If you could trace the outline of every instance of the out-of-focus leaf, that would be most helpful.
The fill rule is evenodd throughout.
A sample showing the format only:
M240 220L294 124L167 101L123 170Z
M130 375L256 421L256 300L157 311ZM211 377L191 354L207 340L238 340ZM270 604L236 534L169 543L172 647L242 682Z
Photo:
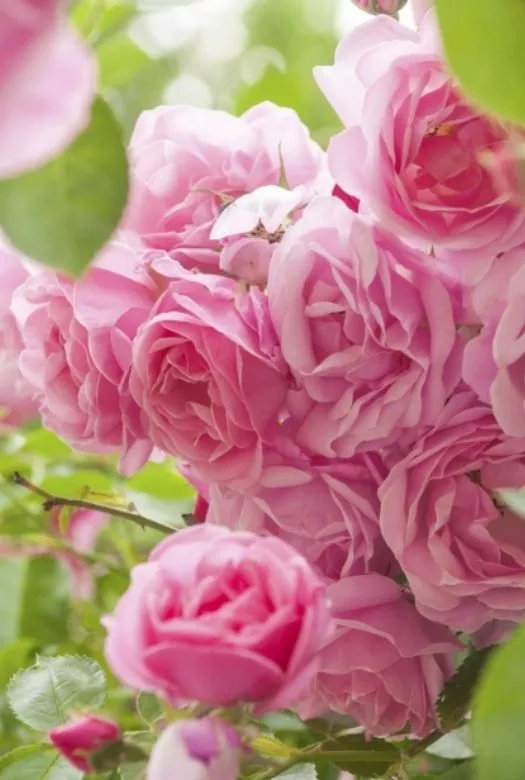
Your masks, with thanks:
M437 709L441 723L445 730L453 730L461 724L470 708L472 696L478 681L492 651L492 647L472 652L464 661L456 672L448 681L438 700Z
M459 2L455 0L436 0L437 11L447 57L453 72L468 96L485 109L507 120L519 123L525 122L525 48L523 44L525 25L525 3L521 0L506 0L498 3L493 0L477 0L469 2Z
M498 498L513 512L519 516L525 518L525 491L507 490L501 490L496 492Z
M104 673L100 666L93 659L77 656L60 656L53 658L39 658L34 666L18 673L11 681L8 690L8 698L11 708L21 721L35 730L47 731L66 722L73 710L97 709L104 703L106 688L106 681Z
M69 603L69 575L60 562L49 556L21 558L0 558L0 646L22 637L33 638L41 642L53 643L63 641L68 635Z
M525 627L520 627L508 643L495 651L488 663L474 698L472 730L476 760L476 780L523 780L525 764L525 698L523 694L525 687Z
M0 652L0 691L3 691L16 672L27 665L30 657L35 647L35 640L26 638L22 638L15 640L2 648Z
M138 513L153 520L166 523L174 529L184 528L185 524L182 515L184 508L180 502L161 499L146 494L128 490L127 494Z
M59 755L53 747L45 745L31 745L19 748L0 758L0 780L79 780L83 774Z
M467 726L463 726L445 735L428 748L426 752L432 755L452 760L463 760L473 758L473 751L471 747L471 740L470 731Z
M62 474L55 473L47 476L40 486L49 493L62 497L71 498L80 498L87 497L89 501L89 490L95 491L102 496L106 492L110 498L113 491L113 482L110 476L95 470L86 469ZM96 500L100 503L104 503L101 496Z
M149 64L150 59L144 51L125 34L120 35L109 38L100 45L97 50L100 67L100 81L102 89L113 88L120 88L128 83L145 67Z
M164 719L164 714L160 703L158 697L151 693L145 692L141 692L137 698L137 710L140 716L148 726L152 726L159 721Z
M195 492L193 488L176 470L172 461L168 460L163 463L149 463L125 483L130 490L147 494L159 498L182 501L191 499Z
M60 267L74 273L79 273L109 239L120 221L127 201L128 185L127 159L121 129L110 108L100 97L94 102L89 126L62 155L35 171L16 178L0 182L0 223L13 244L27 255L48 265Z
M120 32L126 28L135 16L137 12L136 3L125 0L107 0L103 2L99 0L82 0L75 5L72 15L72 21L83 35L89 38L90 42L95 45L102 40L107 40L107 38Z
M379 739L372 739L368 740L361 734L351 734L323 742L323 752L317 756L308 755L309 761L318 765L329 763L353 774L369 778L370 777L383 776L389 768L399 762L401 754L399 748L395 745ZM324 758L323 753L329 754L329 758Z
M46 458L66 458L71 457L72 451L70 447L62 440L49 430L39 428L29 433L26 437L23 447L23 451L36 455L40 455Z
M318 780L318 774L314 764L307 763L303 764L300 764L278 775L277 777L283 780Z

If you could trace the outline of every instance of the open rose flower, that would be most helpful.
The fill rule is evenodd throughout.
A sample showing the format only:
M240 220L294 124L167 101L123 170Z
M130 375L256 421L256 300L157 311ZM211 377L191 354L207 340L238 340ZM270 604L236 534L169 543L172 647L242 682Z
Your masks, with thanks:
M365 728L367 734L380 737L389 736L406 730L422 738L435 727L435 703L446 681L453 671L453 654L462 647L449 630L422 617L404 596L401 588L393 581L376 573L342 579L328 587L336 627L335 634L320 653L319 661L320 667L307 697L298 709L302 717L310 718L331 710L349 715Z
M214 275L190 273L173 260L160 258L152 263L152 272L160 276L165 273L166 291L159 299L138 333L133 345L133 364L129 387L141 412L148 435L162 451L185 459L198 468L202 478L210 481L255 478L260 467L262 442L275 440L280 434L279 420L288 386L288 375L269 316L266 297L256 289L239 298L235 281Z
M18 365L23 343L17 323L11 311L11 301L16 290L33 274L39 272L39 267L21 256L0 237L0 423L18 426L37 413L38 405L34 399L34 389L31 383L27 382L22 375Z
M262 187L279 185L283 179L291 192L305 184L311 197L326 176L324 152L310 139L307 129L292 110L264 102L237 118L224 112L188 106L160 107L142 114L137 123L130 145L132 182L131 197L125 224L140 234L150 247L169 251L173 258L189 269L218 272L220 263L228 271L256 283L264 278L271 242L252 233L252 227L241 230L235 227L236 241L229 240L224 250L222 240L210 234L221 213L238 198Z
M216 718L204 718L200 720L182 721L173 723L164 730L152 750L147 770L147 780L165 780L172 775L175 768L180 777L186 780L237 780L240 773L240 762L242 754L242 744L239 733L230 725Z
M421 256L381 229L353 213L337 198L319 198L307 207L301 219L289 230L271 264L268 291L270 310L283 353L298 386L288 393L289 411L298 424L297 442L311 452L327 457L350 458L357 452L376 450L398 440L400 434L415 436L419 427L433 423L460 378L462 344L455 327L453 306L448 288L424 266Z
M91 715L86 715L74 719L65 724L52 729L49 733L50 741L70 763L82 772L87 773L94 771L91 761L93 754L105 747L120 741L121 735L120 727L112 721Z
M107 622L106 657L115 674L125 683L134 688L159 692L175 706L188 701L221 707L244 701L257 703L261 712L289 706L303 693L315 670L317 650L326 640L331 628L329 609L324 587L301 556L281 540L260 537L248 532L235 532L206 524L178 531L153 550L148 562L133 569L131 585Z
M395 554L408 581L419 612L430 619L469 633L476 631L494 620L519 621L525 618L525 523L498 502L497 491L508 488L523 489L525 485L525 438L506 438L497 424L489 407L483 404L468 390L460 390L449 402L433 429L415 443L405 457L393 467L379 491L381 502L381 528L385 540Z
M239 530L248 530L281 538L297 549L322 576L335 579L351 574L361 574L370 570L388 572L396 564L380 536L378 488L385 476L384 466L376 455L357 456L352 460L344 461L317 459L313 462L288 459L274 453L266 453L262 474L253 488L239 492L222 485L212 486L207 521Z
M96 91L96 68L95 59L75 31L67 22L67 3L63 0L8 0L0 6L0 178L11 177L40 166L65 149L89 123L91 103Z
M325 95L339 115L346 129L331 140L328 153L330 172L341 187L359 198L380 220L384 227L427 244L431 242L439 246L495 254L518 245L525 240L525 212L501 196L480 157L480 152L498 148L505 134L497 122L479 114L462 98L445 67L434 16L430 11L421 20L421 32L416 32L387 16L377 17L351 31L338 48L333 66L316 68L316 78Z
M11 307L19 323L24 344L20 364L23 375L35 387L38 394L43 422L77 450L104 453L124 449L123 470L128 473L140 468L151 454L153 447L140 425L140 412L127 391L125 381L131 362L132 342L139 326L147 317L158 291L141 262L141 250L132 239L111 242L78 283L49 271L35 276L17 290Z

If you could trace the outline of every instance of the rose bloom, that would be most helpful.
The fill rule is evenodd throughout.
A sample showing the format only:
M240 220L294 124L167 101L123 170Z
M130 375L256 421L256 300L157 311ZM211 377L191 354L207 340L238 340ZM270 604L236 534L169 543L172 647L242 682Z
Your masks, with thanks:
M381 529L385 540L395 554L408 581L419 611L430 619L470 634L494 620L519 621L525 617L525 526L522 520L499 503L497 490L525 488L525 439L506 437L497 424L489 407L480 402L470 390L460 390L449 402L433 428L413 445L408 454L393 467L379 491L381 502Z
M151 752L146 775L147 780L165 780L170 777L175 769L180 777L186 780L235 780L239 777L242 752L242 745L239 733L230 725L216 718L209 717L200 720L180 721L172 723L163 731Z
M11 177L40 166L63 151L89 123L91 104L96 92L96 61L78 34L67 24L66 3L62 0L8 0L0 6L0 178Z
M380 536L378 488L386 475L385 468L377 454L368 454L345 461L318 459L314 461L284 458L276 453L266 453L263 470L256 484L250 489L236 491L225 485L211 485L210 506L206 521L238 530L247 530L279 537L298 550L321 575L333 579L374 570L386 573L395 568L395 561Z
M182 458L198 468L202 478L209 481L256 478L260 466L263 441L271 442L281 435L279 420L289 382L288 375L269 316L266 297L255 288L245 295L239 295L236 282L219 276L192 273L168 258L160 258L152 264L153 274L165 275L166 291L159 299L138 333L133 345L133 364L130 379L130 389L136 404L140 408L148 436L163 451Z
M130 143L131 179L131 197L125 221L126 226L139 233L150 247L169 251L173 258L189 269L217 272L224 244L222 240L210 236L212 228L224 209L239 197L267 185L278 185L284 180L288 189L293 190L304 185L314 194L319 178L325 178L325 156L319 146L311 140L307 129L292 110L267 102L252 108L239 118L224 112L189 106L161 107L143 113L138 121ZM268 242L250 226L245 236L236 230L237 242L228 241L223 263L225 270L247 277L249 282L258 284L267 262Z
M435 703L453 669L453 654L462 647L449 630L422 617L404 596L401 588L391 579L372 573L366 575L341 579L328 587L336 629L335 634L320 653L320 667L306 699L297 707L301 717L311 718L330 710L348 715L362 725L369 736L389 737L407 729L416 736L423 737L435 727Z
M76 718L61 726L52 729L49 733L50 741L69 762L83 773L90 773L94 770L90 760L93 754L107 746L120 740L121 736L121 729L115 722L91 715L85 715Z
M289 230L271 264L268 288L270 310L282 351L298 386L288 393L289 412L298 425L297 442L311 452L327 457L348 458L359 452L380 448L397 441L402 433L416 437L419 427L433 423L460 378L462 341L456 330L451 294L438 277L428 272L419 255L381 228L354 214L338 198L319 198L307 207L301 220Z
M379 219L385 228L428 244L494 254L518 245L525 240L525 212L501 196L481 160L481 152L498 148L505 134L497 122L477 113L473 107L463 100L445 67L434 16L430 11L420 19L421 33L414 31L387 16L381 16L360 25L345 38L338 48L333 66L316 68L316 78L325 95L339 115L346 129L331 140L328 153L330 172L340 187L358 197Z
M140 247L123 238L108 245L83 278L75 284L68 278L48 271L34 277L16 291L12 306L19 323L24 344L20 362L21 373L37 389L43 423L77 450L100 453L112 452L123 448L125 452L121 465L124 473L130 473L141 467L151 454L153 447L140 425L140 413L128 392L125 380L130 367L132 342L139 326L148 314L159 291L141 263Z
M0 234L0 422L12 425L20 425L37 413L38 405L34 399L34 388L21 374L18 364L23 345L18 326L11 310L11 301L16 290L32 275L39 271L39 267L22 256L4 241Z
M303 558L284 542L274 538L261 538L249 532L236 532L206 524L178 531L163 542L153 551L147 563L134 567L130 587L119 602L113 615L107 621L106 659L120 680L135 689L156 691L176 707L185 702L197 701L211 706L224 707L243 701L258 703L259 711L269 711L289 706L303 693L315 670L317 650L326 639L331 628L329 609L324 587Z

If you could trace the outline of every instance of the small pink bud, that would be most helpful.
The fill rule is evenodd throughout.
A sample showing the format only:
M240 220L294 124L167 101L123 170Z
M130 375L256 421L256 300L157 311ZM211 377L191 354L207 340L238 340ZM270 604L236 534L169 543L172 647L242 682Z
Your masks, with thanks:
M395 16L406 4L407 0L351 0L355 5L362 10L373 15L385 14Z
M147 772L147 780L165 780L173 775L175 768L177 776L188 780L237 780L239 774L242 751L242 743L238 732L231 726L216 718L205 718L201 720L179 721L171 724L162 734L152 751Z
M65 758L74 766L83 772L90 773L93 769L91 762L91 756L102 748L109 744L120 741L121 731L116 723L97 717L88 715L76 718L64 725L53 729L49 733L50 741Z
M512 136L496 150L484 150L480 155L480 160L488 170L498 193L504 199L512 202L519 207L525 207L525 140L520 136Z

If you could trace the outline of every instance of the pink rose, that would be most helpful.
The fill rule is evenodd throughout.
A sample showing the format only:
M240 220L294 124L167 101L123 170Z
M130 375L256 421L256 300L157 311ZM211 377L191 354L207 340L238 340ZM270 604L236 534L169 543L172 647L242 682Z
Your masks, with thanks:
M206 524L178 531L154 549L148 563L137 566L132 573L132 584L107 622L106 657L113 670L124 683L134 688L159 692L175 706L188 700L220 707L242 701L257 702L261 711L286 707L300 696L315 671L317 650L327 638L331 625L324 587L303 558L281 540L259 537L249 532L235 532Z
M141 248L128 239L112 241L77 284L52 272L45 272L31 279L17 291L13 301L13 310L20 324L25 347L21 356L20 364L23 375L39 392L42 421L77 450L104 453L124 449L125 455L121 464L124 473L130 473L141 467L151 454L152 445L141 427L140 412L127 390L126 381L131 361L132 343L138 328L149 312L159 291L141 261Z
M433 429L415 443L406 456L392 468L379 492L381 503L381 529L385 540L396 556L412 590L418 610L429 619L469 633L476 631L493 620L518 621L525 617L525 524L497 501L498 489L525 487L525 439L505 437L487 406L483 405L469 390L461 390L451 399Z
M371 570L389 572L395 563L380 536L378 489L386 474L383 464L375 454L356 456L353 460L341 461L317 459L313 462L287 459L271 453L266 456L263 470L258 482L251 489L238 492L226 486L212 486L207 521L239 530L248 530L281 538L300 552L320 574L331 579L338 579L349 574L361 574Z
M425 14L429 11L433 4L432 0L411 0L410 6L411 4L412 13L416 26L420 27Z
M162 107L143 113L137 123L130 145L132 180L132 193L125 224L141 235L149 246L167 251L186 268L218 273L219 263L231 273L249 276L248 282L264 276L271 241L237 230L238 241L228 243L227 251L222 252L223 243L209 234L222 211L238 197L268 185L279 185L283 178L290 191L307 184L311 195L326 174L324 153L310 138L307 130L293 111L270 103L262 103L238 118L222 112L188 106ZM253 269L248 254L253 251Z
M427 272L427 260L401 243L395 237L354 214L337 198L320 198L308 206L301 220L289 230L271 264L268 291L270 310L284 356L298 385L288 393L289 411L298 424L297 442L312 452L327 457L346 458L363 451L376 450L398 440L401 433L416 437L419 427L433 423L460 378L462 341L456 330L451 293L435 275Z
M6 243L0 236L0 411L0 421L12 425L19 425L36 414L39 405L33 400L34 388L22 376L18 364L23 345L18 326L10 309L13 294L31 275L38 272L38 266L25 259Z
M190 273L168 258L152 262L153 273L166 275L167 288L140 329L133 345L133 366L130 378L130 388L136 403L140 407L148 436L163 451L185 459L198 468L202 479L209 481L256 478L260 466L262 441L272 442L281 434L279 421L288 385L288 375L269 316L266 297L256 289L239 297L235 282L219 276Z
M521 132L512 135L497 148L485 152L481 159L489 171L493 179L495 187L503 199L511 201L517 206L523 209L525 205L525 135Z
M63 151L89 123L91 103L96 92L96 64L87 47L67 22L66 3L61 0L6 0L0 10L0 158L0 178L10 177L40 166Z
M92 755L106 746L119 741L121 737L121 731L118 725L112 721L91 715L78 717L62 726L56 727L49 732L50 741L65 758L74 766L82 772L87 773L94 771L91 762Z
M453 671L453 654L462 647L450 631L423 618L404 595L402 589L393 581L376 573L339 580L328 588L336 628L335 635L320 653L320 667L307 698L298 708L300 716L310 718L330 710L343 713L358 721L370 736L388 737L408 728L413 735L423 737L435 727L435 703L447 679Z
M498 124L479 114L461 98L445 67L433 13L427 13L421 22L421 33L415 32L387 16L380 16L354 28L339 46L333 66L316 68L316 78L325 95L341 118L346 129L331 140L328 155L330 172L341 187L357 196L379 219L385 228L420 241L457 249L484 250L493 254L518 245L525 240L525 212L501 197L480 158L480 152L497 147L505 134Z
M240 761L242 753L242 743L238 732L230 725L216 718L205 718L200 720L182 721L174 722L164 730L152 750L147 771L147 780L165 780L172 775L175 768L180 777L186 780L237 780L240 773Z
M407 1L408 0L352 0L353 3L362 10L370 14L376 15L379 14L395 15L403 8Z

